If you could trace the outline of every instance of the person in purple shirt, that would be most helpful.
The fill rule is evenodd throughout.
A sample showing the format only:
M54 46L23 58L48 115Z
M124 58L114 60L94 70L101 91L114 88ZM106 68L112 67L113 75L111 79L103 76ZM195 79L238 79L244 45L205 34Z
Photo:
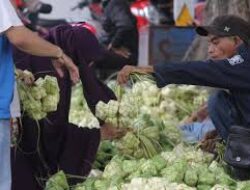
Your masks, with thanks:
M54 174L60 169L69 174L83 177L88 175L91 169L100 141L100 129L77 128L79 127L68 123L68 117L70 104L71 90L71 84L68 74L63 78L59 78L52 66L49 59L25 54L19 51L15 51L15 61L16 67L23 70L26 69L32 72L36 78L51 75L57 77L60 89L60 100L58 106L58 110L49 114L47 118L39 121L40 129L38 129L35 121L24 115L22 122L23 126L21 133L22 134L19 145L22 151L17 151L13 156L12 162L13 166L13 190L30 189L43 189L35 181L34 176L46 178L48 174ZM96 104L101 100L105 102L116 98L111 90L96 78L94 71L91 64L101 58L102 54L102 50L93 34L87 29L81 26L62 25L50 29L48 35L43 37L52 43L57 45L70 55L78 67L84 91L84 95L91 111L94 113ZM69 181L71 185L81 181L72 178ZM38 136L41 140L37 143ZM37 65L31 65L34 61ZM39 146L40 152L36 151Z

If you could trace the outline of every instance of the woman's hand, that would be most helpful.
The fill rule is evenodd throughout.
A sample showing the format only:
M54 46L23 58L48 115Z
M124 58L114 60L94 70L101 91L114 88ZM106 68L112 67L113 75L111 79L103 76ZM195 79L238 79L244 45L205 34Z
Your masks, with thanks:
M56 59L54 59L53 58L52 63L55 69L61 78L62 76L63 78L63 66L65 66L69 72L71 80L75 85L79 80L79 72L78 68L73 62L70 57L69 57L65 54L62 51L62 55Z

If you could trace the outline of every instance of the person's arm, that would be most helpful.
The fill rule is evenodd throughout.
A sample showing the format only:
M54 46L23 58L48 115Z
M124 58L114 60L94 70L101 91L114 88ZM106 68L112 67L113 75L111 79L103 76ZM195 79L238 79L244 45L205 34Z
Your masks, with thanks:
M99 101L107 102L112 99L116 99L115 95L112 90L107 87L106 85L99 81L95 74L94 69L90 63L99 60L103 55L103 51L95 36L90 32L86 29L78 27L74 27L72 30L72 35L70 38L69 35L65 36L65 42L67 39L67 44L74 44L74 47L68 46L69 50L73 48L75 58L79 67L80 72L80 76L84 91L84 96L89 107L92 113L95 114L95 110L96 106Z
M250 77L249 72L250 68L250 64L246 62L234 65L234 66L230 64L228 60L224 60L212 61L213 60L205 61L182 62L180 63L167 63L157 64L153 66L140 67L130 66L125 66L118 74L118 83L122 84L127 82L130 74L134 72L152 74L154 75L157 82L157 87L163 87L169 84L184 84L193 85L208 86L227 89L234 90L250 91Z
M23 26L18 26L14 27L10 27L5 33L8 38L10 42L18 48L26 53L38 56L44 56L54 58L56 59L62 57L63 53L63 52L59 47L52 44L39 37L38 35L27 28Z
M71 78L74 83L78 81L79 77L79 73L78 69L74 64L70 58L66 55L63 52L60 48L42 39L34 33L29 30L23 26L21 22L16 13L14 8L9 0L0 0L0 10L1 14L0 21L0 35L5 34L11 43L18 47L20 49L24 51L33 55L49 57L54 58L52 62L56 70L60 76L63 76L62 66L66 66L69 71Z
M10 27L5 33L11 43L21 50L27 53L38 56L51 57L52 59L53 65L58 73L62 78L63 74L62 66L66 66L66 67L69 71L71 79L75 84L79 79L79 73L78 69L72 61L59 47L52 44L48 42L41 38L33 32L23 26L17 26L15 27Z
M3 2L1 2L0 8L3 12L3 16L0 20L0 32L2 32L8 37L9 41L19 49L27 53L34 55L41 56L45 56L54 58L58 58L62 56L62 50L39 37L38 36L37 34L31 31L22 24L15 11L15 5L12 1L6 0Z
M250 76L249 78L250 63L244 62L235 65L231 65L227 59L224 60L220 60L214 61L210 60L206 61L197 61L177 63L166 63L158 64L154 65L154 75L156 79L158 87L163 87L169 84L184 84L193 85L208 86L227 89L231 90L235 90L250 91Z

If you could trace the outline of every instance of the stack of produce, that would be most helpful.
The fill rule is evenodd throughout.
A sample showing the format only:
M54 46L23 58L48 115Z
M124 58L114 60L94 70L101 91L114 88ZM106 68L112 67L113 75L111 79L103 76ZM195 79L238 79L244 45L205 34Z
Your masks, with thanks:
M39 120L45 118L47 115L47 113L52 112L57 110L57 106L59 101L59 88L56 77L46 76L44 79L40 78L35 81L34 85L30 86L26 85L23 81L19 80L17 80L18 90L23 110L27 113L29 117L33 118L35 120Z
M118 149L122 155L124 155L136 158L150 158L164 150L171 150L176 144L180 143L181 139L180 131L177 127L178 123L190 114L193 110L198 108L207 99L207 92L204 90L199 90L192 86L178 86L170 85L162 89L157 88L154 81L150 80L149 78L141 77L141 81L134 82L132 88L123 88L119 86L114 82L108 83L118 97L118 101L112 100L107 103L101 102L98 103L96 109L96 116L106 122L118 127L128 127L132 129L120 140L116 144Z
M113 142L109 140L103 140L100 144L96 157L96 159L94 163L93 168L98 169L103 171L105 167L116 154L117 153L116 148Z
M129 160L123 157L115 156L106 167L101 178L89 178L83 183L78 185L77 190L82 190L89 189L93 190L106 189L111 190L120 189L124 190L145 189L154 189L157 187L160 189L187 189L207 190L219 188L219 187L224 190L232 190L239 189L243 190L243 188L250 187L248 183L238 183L229 177L224 171L223 167L215 161L212 161L213 155L197 150L193 147L188 147L180 143L173 151L167 152L162 152L161 154L157 155L150 159L143 158L138 160L135 159Z
M131 127L138 126L138 119L140 119L142 115L146 114L153 118L158 118L165 122L171 121L174 122L178 122L182 120L196 109L206 101L207 97L207 90L198 89L193 86L178 85L180 86L173 85L169 85L161 89L157 88L154 81L146 80L144 81L139 81L133 84L132 88L128 88L122 89L113 82L109 85L115 92L118 98L117 101L112 100L106 104L103 102L98 102L96 109L96 116L101 119L120 127Z
M101 119L111 123L118 127L129 127L127 134L121 139L113 141L104 141L101 146L97 155L96 168L103 170L102 175L97 177L89 177L82 183L72 188L72 190L155 190L174 190L243 190L250 189L250 181L242 182L237 182L229 177L225 172L222 165L212 159L215 157L211 154L205 153L193 146L188 146L180 143L180 135L177 127L178 123L203 103L207 97L206 91L190 86L180 86L170 85L162 89L158 89L150 80L145 80L147 81L134 83L132 87L123 88L119 86L114 82L108 84L114 91L118 97L118 101L110 101L107 105L100 101L96 110L97 116Z
M83 94L83 91L81 83L78 83L77 85L72 88L71 103L71 105L69 115L69 122L76 125L80 127L84 127L92 129L93 128L100 128L100 126L99 122L95 116L93 115L88 106Z

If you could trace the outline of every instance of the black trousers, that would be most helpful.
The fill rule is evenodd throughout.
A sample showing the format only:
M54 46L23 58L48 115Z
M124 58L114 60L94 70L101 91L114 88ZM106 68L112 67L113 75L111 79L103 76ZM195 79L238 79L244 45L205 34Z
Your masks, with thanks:
M222 138L226 141L229 134L230 127L234 125L243 125L242 120L230 95L230 94L225 91L221 90L220 90L211 95L208 102L208 109L209 115L217 130Z

